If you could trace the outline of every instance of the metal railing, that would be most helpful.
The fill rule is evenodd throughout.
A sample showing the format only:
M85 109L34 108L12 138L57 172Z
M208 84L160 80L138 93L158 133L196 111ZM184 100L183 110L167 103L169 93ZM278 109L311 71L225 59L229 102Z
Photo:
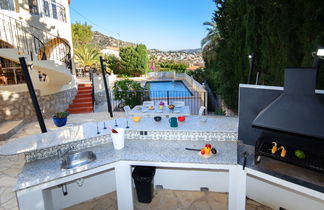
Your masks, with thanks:
M0 77L0 85L7 85L18 84L25 83L25 81L24 76L23 76L21 67L4 67L6 68L1 68Z
M94 90L95 86L94 79L94 74L92 70L90 72L90 80L92 85L91 88L91 93L92 101L93 113L95 110L95 88Z
M176 101L184 101L186 106L189 106L191 114L197 115L201 106L206 106L207 100L207 96L206 92L192 91L155 91L145 90L143 91L111 91L112 99L112 106L114 111L123 111L123 107L127 105L133 107L136 105L142 105L144 101L154 101L154 104L158 105L162 101L167 102L169 105Z
M61 21L66 22L66 12L65 7L57 2L50 0L29 0L29 6L30 14L43 17L48 17L59 20Z
M35 59L34 56L36 56L40 60L57 60L63 62L72 74L72 69L71 48L65 40L51 34L46 31L40 29L35 27L16 19L6 15L2 13L0 16L0 40L5 42L13 48L17 48L19 53L29 55L31 60Z

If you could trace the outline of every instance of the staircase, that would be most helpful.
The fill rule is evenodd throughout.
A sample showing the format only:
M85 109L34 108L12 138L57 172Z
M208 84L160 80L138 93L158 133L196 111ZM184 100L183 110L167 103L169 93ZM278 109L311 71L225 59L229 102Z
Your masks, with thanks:
M93 108L92 97L92 85L91 83L87 83L85 84L79 84L78 87L78 91L76 96L73 101L73 103L69 105L68 112L72 114L86 113L93 112L94 106Z
M0 45L0 57L19 63L19 57L27 57L27 60L32 61L34 69L46 75L49 79L48 86L57 87L68 84L72 79L71 71L72 67L71 58L71 48L68 42L61 38L53 35L46 31L37 28L22 21L8 16L0 12L0 40L7 45L6 46Z

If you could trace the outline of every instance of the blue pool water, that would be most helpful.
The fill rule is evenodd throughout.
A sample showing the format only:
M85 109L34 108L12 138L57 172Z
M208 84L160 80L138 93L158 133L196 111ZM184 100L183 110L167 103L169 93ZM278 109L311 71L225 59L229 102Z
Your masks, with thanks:
M169 96L170 97L185 97L192 96L192 94L182 81L152 81L150 82L146 82L145 87L150 89L150 96L154 98L164 98Z

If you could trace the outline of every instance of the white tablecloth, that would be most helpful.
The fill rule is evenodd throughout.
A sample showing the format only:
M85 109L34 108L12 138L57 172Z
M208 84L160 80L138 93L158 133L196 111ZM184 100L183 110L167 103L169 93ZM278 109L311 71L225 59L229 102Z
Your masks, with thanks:
M136 106L130 111L129 115L132 116L150 117L159 116L188 116L190 115L190 111L189 106L177 107L173 109L175 110L171 110L166 106L164 106L163 109L160 109L159 106L154 106L154 110L149 110L148 107L140 106ZM140 109L136 108L139 107Z

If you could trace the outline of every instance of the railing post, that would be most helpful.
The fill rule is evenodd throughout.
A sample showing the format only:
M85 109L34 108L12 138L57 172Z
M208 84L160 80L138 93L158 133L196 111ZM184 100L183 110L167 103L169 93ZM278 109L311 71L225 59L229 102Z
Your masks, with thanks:
M169 95L169 91L167 91L167 100L168 106L170 104Z
M92 97L92 102L93 112L95 112L95 92L94 87L95 89L94 84L94 80L93 71L91 68L90 72L90 76L92 84L92 93L91 91Z
M204 111L205 116L207 111L207 107L206 94L208 92L203 92L204 96L203 95L204 99L204 105L206 108Z
M113 114L111 104L109 93L109 90L107 84L106 77L106 73L104 67L104 63L103 63L104 61L101 55L100 57L100 61L102 72L104 83L105 90L106 94L107 102L108 112L110 113L110 117L113 117Z
M32 101L37 117L42 133L46 133L47 131L44 121L39 105L35 92L30 75L28 69L25 58L24 57L20 57L19 59L26 82L28 88Z

